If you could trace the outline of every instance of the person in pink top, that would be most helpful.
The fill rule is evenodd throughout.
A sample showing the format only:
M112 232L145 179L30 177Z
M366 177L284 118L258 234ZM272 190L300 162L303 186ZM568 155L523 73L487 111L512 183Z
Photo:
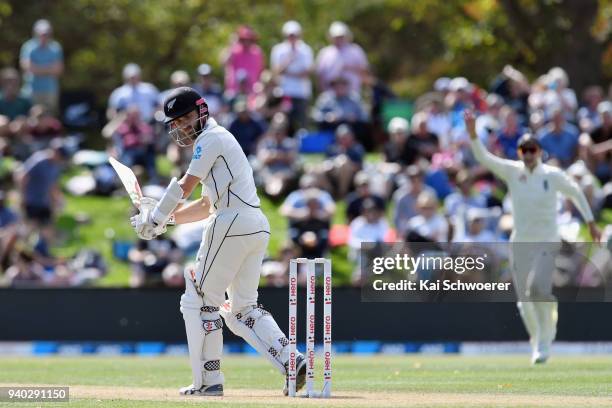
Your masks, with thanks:
M260 75L264 68L264 55L260 47L256 44L257 38L256 32L251 28L247 26L240 26L237 32L237 36L238 40L231 45L228 51L224 62L225 68L225 84L226 90L233 94L239 92L241 79L246 81L246 89L251 92L254 84L258 81Z
M320 90L328 90L331 86L331 81L336 78L342 75L348 79L351 91L360 93L363 76L369 71L367 58L363 50L359 45L352 42L352 34L347 25L338 21L334 21L330 26L328 33L331 44L320 50L316 59L316 73Z

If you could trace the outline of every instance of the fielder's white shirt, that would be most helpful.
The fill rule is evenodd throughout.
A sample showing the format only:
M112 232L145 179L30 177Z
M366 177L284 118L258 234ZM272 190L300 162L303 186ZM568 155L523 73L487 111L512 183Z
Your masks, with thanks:
M561 193L571 199L578 209L586 222L594 221L593 215L585 196L576 183L561 169L541 163L536 166L532 172L527 169L522 161L517 161L502 159L488 152L479 139L470 140L472 150L476 159L495 174L507 184L511 196L513 212L514 228L511 238L512 242L556 242L560 240L557 224L558 193Z
M207 123L193 145L193 155L187 173L200 178L203 187L202 195L208 196L215 211L248 207L253 208L259 208L260 204L253 177L253 171L238 142L232 134L213 119L208 117Z

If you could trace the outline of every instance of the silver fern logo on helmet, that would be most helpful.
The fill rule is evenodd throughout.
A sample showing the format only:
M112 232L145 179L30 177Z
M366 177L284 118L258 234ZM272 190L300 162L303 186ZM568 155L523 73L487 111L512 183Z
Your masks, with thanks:
M176 101L176 98L175 98L170 101L169 101L167 105L167 109L170 110L172 109Z

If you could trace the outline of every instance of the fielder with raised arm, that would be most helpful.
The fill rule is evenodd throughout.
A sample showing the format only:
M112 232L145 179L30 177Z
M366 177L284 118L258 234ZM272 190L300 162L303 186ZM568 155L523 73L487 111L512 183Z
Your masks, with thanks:
M513 278L518 300L517 306L530 338L532 349L532 363L537 364L545 363L549 356L551 346L556 334L557 314L557 303L552 291L552 277L554 270L554 259L560 245L560 238L557 225L558 192L570 198L577 207L588 226L593 240L599 242L600 233L594 221L593 214L583 193L572 179L561 169L541 163L541 148L537 139L530 134L523 135L518 142L519 161L502 159L488 152L477 136L475 128L475 118L473 112L465 111L464 117L469 134L472 152L477 160L505 182L511 195L514 226L511 237L512 247L511 253Z
M176 224L205 220L205 227L194 269L184 271L186 288L180 302L180 309L184 318L193 378L192 385L180 389L182 395L222 396L224 377L220 370L223 344L221 315L228 327L268 359L286 379L289 356L288 340L271 315L258 304L258 286L263 258L269 241L270 227L267 218L261 211L251 168L246 157L234 136L209 116L206 102L196 91L188 87L180 87L171 92L164 101L164 109L170 137L181 147L193 146L193 155L186 174L179 180L173 178L159 202L145 197L139 214L131 219L139 238L149 240L164 232L171 216ZM298 375L297 387L301 389L305 380L305 360L300 353L297 364ZM195 201L184 204L198 183L203 183L202 197ZM224 299L227 291L229 302ZM288 385L285 379L285 394Z

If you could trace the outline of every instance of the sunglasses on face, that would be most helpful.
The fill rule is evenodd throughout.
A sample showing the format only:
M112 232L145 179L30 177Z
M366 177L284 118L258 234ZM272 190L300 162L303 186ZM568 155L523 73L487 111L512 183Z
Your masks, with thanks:
M538 148L536 147L531 146L527 147L523 146L525 147L520 147L521 152L524 154L531 153L531 154L535 154L538 152Z

